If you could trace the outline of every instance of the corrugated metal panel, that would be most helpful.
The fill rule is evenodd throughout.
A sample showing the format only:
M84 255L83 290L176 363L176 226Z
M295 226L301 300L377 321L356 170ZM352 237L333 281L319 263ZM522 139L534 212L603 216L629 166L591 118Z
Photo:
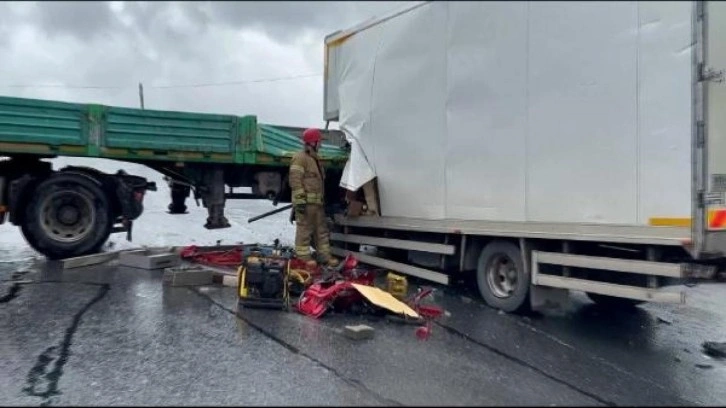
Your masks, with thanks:
M87 140L83 117L84 109L83 105L50 101L5 97L1 97L0 102L0 139L5 142L41 143L51 145L85 145Z
M82 155L103 157L139 159L138 150L164 151L163 159L179 156L186 160L216 161L222 159L205 154L228 155L226 161L240 163L257 163L259 153L275 158L288 158L302 148L301 137L302 129L258 124L255 116L238 116L150 110L76 104L52 101L18 98L0 97L0 142L21 143L36 143L50 147L66 145L87 147ZM324 160L345 161L347 152L332 144L325 144L320 152ZM192 158L184 154L191 153L204 153L205 157ZM325 138L331 137L330 132L324 132ZM260 159L269 164L269 157ZM143 158L150 158L146 153Z
M232 153L235 147L237 139L237 118L233 116L206 114L115 108L109 108L106 114L105 145L108 147L134 149L146 149L172 151L187 151L221 153Z
M344 147L347 143L345 136L343 132L339 130L331 129L326 130L324 129L319 129L322 135L323 143L329 145L340 147ZM302 138L303 133L306 128L295 127L274 125L268 125L277 129L290 134L299 139Z
M303 145L300 135L294 133L287 128L276 127L271 125L259 124L260 134L260 141L257 151L279 157L290 157L302 149ZM333 159L340 159L345 160L347 156L344 150L336 146L328 144L323 144L320 149L319 153L321 158L326 160Z

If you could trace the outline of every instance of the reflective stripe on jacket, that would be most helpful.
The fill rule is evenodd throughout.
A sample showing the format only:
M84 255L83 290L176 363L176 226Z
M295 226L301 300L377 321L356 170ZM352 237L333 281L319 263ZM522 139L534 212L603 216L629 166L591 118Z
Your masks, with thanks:
M324 171L322 166L314 153L309 153L306 151L302 151L295 154L291 161L289 173L289 182L292 193L292 204L322 204L324 200Z

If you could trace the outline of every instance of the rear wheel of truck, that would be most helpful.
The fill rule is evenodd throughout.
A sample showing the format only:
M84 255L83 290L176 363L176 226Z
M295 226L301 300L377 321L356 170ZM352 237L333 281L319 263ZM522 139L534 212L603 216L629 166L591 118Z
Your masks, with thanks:
M97 252L110 235L113 221L110 211L108 198L101 188L92 181L78 175L57 173L38 185L26 208L25 220L22 225L22 231L29 244L37 251L51 259L58 259L84 255Z
M494 241L485 246L480 255L477 266L477 284L482 297L488 305L506 312L526 312L529 308L529 301L530 275L524 268L520 249L512 243L504 241Z
M622 298L604 295L593 293L586 292L587 297L594 302L599 305L610 308L617 309L625 309L632 308L644 302L640 300L631 299L627 298Z

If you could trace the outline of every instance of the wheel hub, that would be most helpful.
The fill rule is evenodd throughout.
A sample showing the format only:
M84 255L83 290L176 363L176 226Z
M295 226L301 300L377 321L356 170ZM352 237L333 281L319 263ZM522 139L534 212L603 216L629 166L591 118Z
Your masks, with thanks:
M513 295L515 290L517 287L517 273L515 264L509 257L503 254L494 256L487 270L487 282L492 292L496 297L503 298L507 298Z
M75 207L66 205L59 209L57 216L58 220L63 224L67 226L73 225L79 221L80 215L80 211Z
M93 199L79 191L73 190L61 190L48 195L40 205L40 223L43 230L48 237L59 242L70 243L82 240L92 231L96 216Z

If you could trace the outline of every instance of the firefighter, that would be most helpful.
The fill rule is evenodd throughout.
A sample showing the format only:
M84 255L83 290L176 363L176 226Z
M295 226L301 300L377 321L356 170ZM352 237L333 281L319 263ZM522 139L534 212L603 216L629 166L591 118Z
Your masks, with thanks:
M304 149L293 156L289 171L289 183L292 195L293 215L296 222L295 250L298 258L307 261L308 265L314 268L317 264L310 254L311 237L313 237L319 261L330 266L335 266L339 262L330 254L329 234L324 206L324 189L325 173L318 156L318 152L322 137L319 129L306 129L303 134Z

